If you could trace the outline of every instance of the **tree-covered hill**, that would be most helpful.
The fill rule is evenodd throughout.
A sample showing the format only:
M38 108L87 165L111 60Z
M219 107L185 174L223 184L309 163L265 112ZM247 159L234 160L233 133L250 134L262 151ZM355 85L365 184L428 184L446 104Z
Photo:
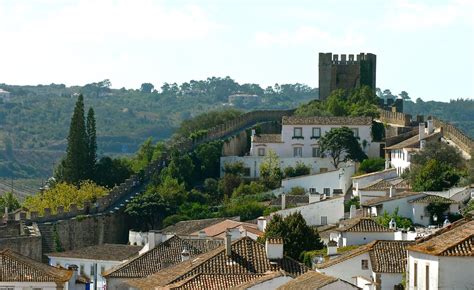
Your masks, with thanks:
M86 108L93 107L96 113L98 150L98 154L119 154L134 153L140 144L149 137L159 140L170 137L183 121L211 109L224 109L230 107L243 110L264 109L285 109L297 107L301 103L317 98L318 90L301 84L292 84L276 85L265 89L255 84L240 84L229 77L212 77L205 80L185 82L179 85L166 83L156 90L151 83L143 83L139 89L112 89L110 81L106 80L81 86L67 87L61 84L29 86L17 86L0 84L0 88L12 93L8 100L0 98L0 177L43 177L47 172L51 172L53 165L58 157L56 153L65 151L67 131L77 94L83 94ZM39 154L41 158L34 158L29 162L28 151L33 152L31 156ZM230 104L228 97L232 95L237 95Z

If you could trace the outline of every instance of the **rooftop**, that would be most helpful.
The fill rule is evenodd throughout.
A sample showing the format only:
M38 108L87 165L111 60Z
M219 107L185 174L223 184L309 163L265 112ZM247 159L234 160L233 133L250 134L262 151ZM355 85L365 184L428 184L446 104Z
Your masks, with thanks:
M167 233L173 233L177 235L190 235L212 225L219 223L229 218L209 218L207 219L191 220L185 221L181 221L173 225L167 227L162 230L162 232ZM231 218L231 219L240 220L237 218Z
M231 243L231 257L227 256L224 246L218 248L176 265L172 267L166 268L150 276L140 279L133 279L126 281L130 286L140 289L146 289L173 284L190 278L200 274L205 275L248 275L263 274L282 270L294 277L298 276L309 270L306 266L288 257L283 257L282 259L270 261L266 255L265 246L255 241L248 237L244 237ZM194 289L202 289L202 287L198 287Z
M396 144L393 145L385 148L385 150L393 150L407 148L419 148L420 146L419 134L416 135ZM435 132L433 133L428 135L422 140L430 140L438 138L442 136L442 132Z
M220 239L198 238L189 238L174 236L164 242L159 244L154 248L135 258L106 271L106 272L102 274L108 278L127 278L144 277L157 272L164 268L172 266L181 262L182 260L181 254L184 249L188 250L191 258L214 249L222 245L224 241Z
M253 140L254 143L283 143L281 136L281 134L260 134L258 135L254 135Z
M372 199L367 201L360 205L365 206L374 206L382 203L388 201L395 200L403 198L414 197L418 195L422 195L425 193L419 192L405 191L403 192L394 194L392 197L388 196L384 196Z
M204 231L206 235L207 236L212 237L216 237L221 235L225 233L227 229L236 228L241 226L246 230L250 232L252 232L259 235L263 234L263 233L259 231L257 226L258 225L249 223L232 220L225 220L221 222L210 226L195 232L191 234L194 235L198 235L200 231Z
M292 280L277 288L279 290L307 289L318 289L322 287L337 281L340 279L334 277L319 273L315 271L309 271L304 274L300 276L293 280Z
M441 196L435 195L426 195L421 197L408 201L410 202L408 203L435 203L452 204L459 203L451 199L446 198Z
M137 255L142 247L143 246L136 246L120 244L101 244L69 251L61 252L48 253L47 256L52 257L76 258L81 259L99 260L110 261L123 261Z
M335 265L365 253L369 253L369 255L373 271L377 273L403 273L405 270L407 253L406 250L408 246L415 242L409 241L392 241L376 240L360 247L317 265L317 268L322 269Z
M462 219L445 227L432 235L417 241L417 243L409 247L408 250L438 256L467 256L471 257L474 256L474 220L470 219Z
M309 117L287 116L283 116L282 119L282 125L340 125L345 126L343 125L350 126L372 126L372 117L327 117L317 116Z
M401 178L394 178L390 179L378 179L375 181L368 184L364 187L363 188L359 188L359 190L368 191L381 191L390 189L393 186L394 189L409 189L411 188L408 180L405 180Z
M169 289L207 289L211 290L212 289L218 290L225 289L229 289L242 284L251 282L255 280L259 280L263 277L267 278L265 274L197 274L182 281L169 285Z
M394 230L385 227L375 222L372 218L366 217L362 217L360 218L356 218L345 221L343 226L341 227L336 229L337 231L342 232L393 232Z
M68 281L72 277L73 271L54 267L41 263L8 249L0 251L0 282L50 282L63 283Z
M353 176L352 179L358 179L363 178L380 174L386 173L392 171L396 172L396 168L389 168L391 169L387 169L380 171L373 172L361 175Z

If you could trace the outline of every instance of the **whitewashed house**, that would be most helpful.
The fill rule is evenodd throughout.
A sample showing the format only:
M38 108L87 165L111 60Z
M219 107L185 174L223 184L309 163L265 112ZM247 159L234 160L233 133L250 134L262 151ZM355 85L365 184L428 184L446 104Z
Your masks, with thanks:
M414 242L406 241L373 241L355 249L316 265L317 271L326 275L333 276L352 283L363 289L397 289L402 282L404 272L406 267L407 247Z
M271 214L271 216L278 214L284 217L299 211L309 226L317 226L340 223L338 222L344 218L344 196L339 194L334 196L332 193L328 196L324 194L312 193L308 195L298 196L291 196L284 194L280 195L276 200L276 206L280 201L282 209ZM294 207L288 208L287 199L297 200Z
M362 204L370 200L381 197L387 196L394 195L398 192L402 192L407 191L411 189L411 187L408 181L398 177L397 178L385 179L379 179L363 187L359 187L357 190L359 199Z
M362 148L369 157L376 157L380 156L380 143L372 141L371 133L372 121L371 117L304 117L286 116L282 118L282 129L281 134L263 134L257 135L252 132L251 141L251 148L248 156L227 156L221 157L221 169L223 169L225 163L243 162L246 169L246 177L251 178L258 178L260 165L266 155L272 150L279 156L282 169L290 166L294 167L299 162L309 166L313 174L337 169L332 164L330 158L324 156L324 152L321 152L318 140L333 128L349 127L358 138Z
M334 229L334 231L329 238L336 241L340 247L355 245L362 245L377 240L395 240L395 229L387 228L377 223L371 218L365 217L360 218L356 218L344 221L346 223L341 223L339 228Z
M11 290L37 289L50 290L82 290L89 289L87 280L79 277L77 272L72 269L68 269L50 266L39 262L8 249L5 249L0 252L0 289Z
M361 175L353 176L352 179L353 196L360 196L359 192L359 188L364 188L371 185L372 184L381 180L385 180L397 178L397 174L396 169L392 168L384 170L370 173Z
M474 220L470 219L463 219L449 225L432 235L420 240L415 244L408 247L407 284L407 288L415 290L428 289L474 289L474 279L473 275L474 263Z
M120 264L137 255L142 247L138 246L117 244L102 244L69 251L51 253L47 254L50 266L64 267L66 268L72 265L77 266L80 275L87 277L91 280L91 286L97 278L97 289L105 289L106 285L106 281L102 274L104 272Z

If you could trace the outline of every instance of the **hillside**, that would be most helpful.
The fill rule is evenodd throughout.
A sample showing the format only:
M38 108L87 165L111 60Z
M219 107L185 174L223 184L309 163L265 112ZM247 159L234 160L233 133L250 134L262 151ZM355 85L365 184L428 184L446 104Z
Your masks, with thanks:
M282 109L293 108L304 102L317 98L317 90L301 84L277 85L263 89L255 84L240 84L228 77L224 78L213 77L200 81L192 81L178 85L166 83L157 90L149 83L143 83L140 89L111 89L111 83L107 80L82 86L67 87L61 84L30 86L14 86L0 83L0 88L10 92L12 97L4 100L0 99L0 177L11 178L46 177L50 175L53 166L61 156L65 149L70 119L76 98L79 93L84 95L86 108L92 106L96 112L99 154L127 154L134 153L140 144L149 137L158 140L170 137L182 121L201 113L213 109L222 109L231 107L242 110L265 109Z

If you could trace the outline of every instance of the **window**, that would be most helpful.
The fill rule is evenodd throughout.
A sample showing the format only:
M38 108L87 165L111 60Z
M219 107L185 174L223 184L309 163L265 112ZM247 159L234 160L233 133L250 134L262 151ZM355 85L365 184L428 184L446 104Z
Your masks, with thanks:
M321 216L321 225L327 225L327 216Z
M258 156L265 156L265 148L258 148Z
M354 137L359 137L359 129L357 128L351 128L351 129L353 133Z
M313 147L312 150L312 156L315 157L320 158L321 156L320 148L318 147Z
M330 194L330 188L324 188L323 191L323 193L327 196L331 195Z
M295 147L293 148L294 150L294 157L302 157L302 147Z
M243 170L243 175L246 177L250 177L250 175L251 169L248 167L244 167Z
M294 131L293 139L303 139L302 131L302 127L296 127L295 126Z
M361 266L362 270L367 270L368 268L368 260L364 259L362 260L361 261Z
M321 137L321 129L319 128L314 127L313 129L312 127L312 135L311 139L317 139Z
M86 274L84 272L84 267L85 269L84 264L81 264L80 267L80 274L82 275Z
M90 268L90 275L92 278L95 274L95 268L93 263Z
M414 286L416 289L417 285L418 275L417 267L417 263L415 261L414 266Z
M429 290L430 279L429 270L429 265L426 265L425 272L425 289L428 290Z

